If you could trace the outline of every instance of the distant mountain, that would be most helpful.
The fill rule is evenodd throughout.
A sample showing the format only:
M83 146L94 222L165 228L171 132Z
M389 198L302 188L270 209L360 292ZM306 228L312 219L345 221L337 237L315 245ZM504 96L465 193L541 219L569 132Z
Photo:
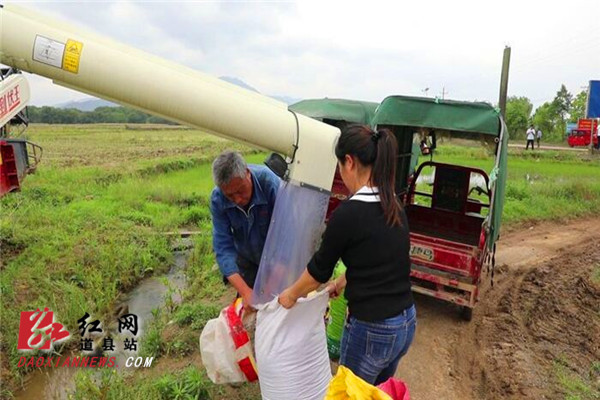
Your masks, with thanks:
M58 104L54 106L56 107L66 109L77 109L81 111L92 111L99 107L118 107L119 105L102 99L94 98L89 98Z
M291 105L296 103L302 100L303 99L290 97L288 96L271 95L269 96L279 101L286 103L287 105Z
M240 79L235 77L221 76L219 79L238 86L252 91L257 93L261 93L258 90L246 83ZM293 104L301 100L301 99L288 96L280 95L266 95L277 100L285 103L289 105Z
M243 88L257 93L261 93L258 90L251 86L246 83L240 79L235 77L221 76L219 79Z
M119 105L102 99L90 97L92 98L89 98L57 104L54 107L65 109L77 109L81 111L92 111L99 107L118 107ZM240 79L235 77L222 76L219 79L251 91L258 93L260 93L258 90ZM283 95L268 95L268 96L285 103L289 105L293 104L301 100L301 99Z

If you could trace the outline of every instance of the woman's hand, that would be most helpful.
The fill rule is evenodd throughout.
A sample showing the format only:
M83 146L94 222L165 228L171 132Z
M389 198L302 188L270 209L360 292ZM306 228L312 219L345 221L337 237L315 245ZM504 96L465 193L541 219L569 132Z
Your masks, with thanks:
M344 289L346 285L346 280L345 273L338 278L327 285L326 289L329 293L330 298L335 298L339 296L342 292Z
M306 269L305 269L301 276L294 284L283 291L279 296L278 301L284 308L289 309L294 306L298 298L305 296L312 291L316 289L320 286L320 283L314 279Z
M327 285L326 289L329 293L329 297L331 298L335 298L339 296L341 294L341 290L339 289L335 280L334 280Z
M281 304L284 308L289 309L293 307L296 303L298 298L294 296L291 290L291 288L287 288L279 295L278 300L279 304Z

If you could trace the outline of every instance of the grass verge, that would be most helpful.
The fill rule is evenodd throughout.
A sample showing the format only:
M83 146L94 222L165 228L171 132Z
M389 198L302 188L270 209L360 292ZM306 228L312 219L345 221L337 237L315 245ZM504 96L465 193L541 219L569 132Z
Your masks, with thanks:
M554 370L558 381L565 394L565 400L596 400L600 399L600 362L597 361L592 364L586 374L580 374L569 369L564 362L558 360L555 364Z

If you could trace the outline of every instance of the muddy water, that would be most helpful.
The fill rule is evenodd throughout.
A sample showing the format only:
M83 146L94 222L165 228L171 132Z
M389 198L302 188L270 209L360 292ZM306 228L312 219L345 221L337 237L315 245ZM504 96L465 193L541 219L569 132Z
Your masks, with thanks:
M185 287L185 280L184 271L193 241L188 238L183 238L175 245L174 258L174 263L167 275L162 278L152 277L144 280L134 289L129 293L123 296L117 303L127 305L129 312L138 316L138 344L143 345L143 336L145 328L153 319L152 310L163 307L166 301L166 296L170 286L172 290L171 297L173 302L177 303L181 301L180 290ZM23 389L15 393L15 399L19 400L42 399L68 399L69 393L73 392L75 385L74 376L80 368L59 367L57 368L40 368L30 374L27 378ZM122 350L123 340L109 328L109 324L102 323L103 330L108 329L113 337L115 343L121 350L105 355L116 357L115 365L120 367L115 369L121 373L133 372L133 368L128 369L124 368L126 359L132 356L137 356L136 352L126 352ZM81 355L73 351L62 355L64 360L65 357L90 356L89 354ZM163 284L165 278L168 286Z

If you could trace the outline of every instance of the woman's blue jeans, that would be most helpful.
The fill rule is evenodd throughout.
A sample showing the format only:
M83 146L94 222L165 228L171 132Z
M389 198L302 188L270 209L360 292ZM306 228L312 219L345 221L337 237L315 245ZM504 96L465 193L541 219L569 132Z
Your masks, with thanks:
M416 326L416 312L414 304L396 316L381 321L369 322L359 320L351 316L347 318L342 338L340 364L345 366L362 379L371 384L378 385L384 382L394 375L400 360L407 352L413 340Z

